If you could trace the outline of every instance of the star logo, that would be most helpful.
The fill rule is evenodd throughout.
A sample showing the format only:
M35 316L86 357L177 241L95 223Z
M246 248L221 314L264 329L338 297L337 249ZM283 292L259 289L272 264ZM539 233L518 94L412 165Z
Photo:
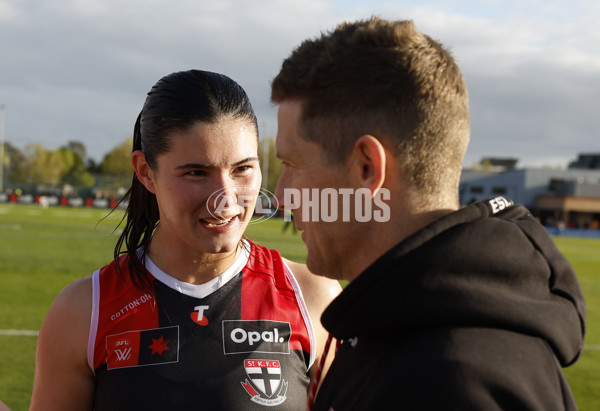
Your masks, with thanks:
M157 339L152 338L152 344L148 346L152 351L151 355L158 354L162 356L163 352L169 350L168 344L170 340L166 340L161 336Z
M107 353L106 362L108 370L120 368L167 364L179 362L179 326L171 326L158 328L132 331L128 331L117 334L110 335L106 337L106 347Z

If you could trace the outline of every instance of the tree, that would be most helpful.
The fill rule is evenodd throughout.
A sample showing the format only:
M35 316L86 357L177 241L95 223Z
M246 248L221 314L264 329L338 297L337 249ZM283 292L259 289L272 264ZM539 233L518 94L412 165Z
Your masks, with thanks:
M111 181L113 187L125 187L130 184L133 171L133 167L131 163L131 153L133 142L132 138L128 138L104 156L100 165L101 173L106 181Z
M80 143L73 145L70 141L69 145L77 151L67 147L62 147L54 151L49 150L40 144L29 144L22 153L15 147L7 143L6 148L7 180L13 183L22 183L38 185L57 186L68 184L73 186L90 188L95 185L95 177L85 169L80 153L86 148Z
M66 147L62 147L57 150L57 153L60 157L63 163L64 169L63 175L61 179L61 183L79 187L85 187L90 188L95 185L95 179L90 172L86 171L81 153L85 154L85 148L82 143L72 144L74 142L70 142Z
M19 149L8 142L5 142L4 149L4 175L7 181L19 183L24 182L27 170L27 164L25 156Z
M27 163L25 181L22 182L32 184L59 185L67 167L63 160L62 155L58 150L53 152L47 149L37 142L36 144L29 144L25 149L25 158Z
M263 185L261 185L273 194L275 191L282 167L281 162L275 155L275 141L273 137L265 137L259 141L258 151L261 163L261 167L263 172ZM265 179L265 172L266 174L266 182Z
M86 167L85 165L86 170L92 174L101 174L101 168L100 164L96 162L93 158L87 158L86 163Z
M64 147L68 149L79 155L83 163L86 161L87 157L87 151L85 146L83 142L71 140Z

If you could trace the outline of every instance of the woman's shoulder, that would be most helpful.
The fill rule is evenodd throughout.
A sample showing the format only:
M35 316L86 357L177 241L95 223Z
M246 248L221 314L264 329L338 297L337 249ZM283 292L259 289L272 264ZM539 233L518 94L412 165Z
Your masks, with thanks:
M319 309L323 309L340 293L342 289L338 281L321 276L312 273L305 264L299 263L284 259L284 260L294 275L301 289L307 304L312 305L316 305Z
M90 326L90 321L92 306L92 279L90 275L72 282L63 288L56 297L47 313L40 331L38 345L46 352L56 353L56 350L64 350L70 353L83 364L87 364L86 360L87 344Z
M93 383L92 374L87 361L87 348L89 335L92 298L92 280L90 276L73 281L66 286L57 296L48 311L39 335L36 352L36 368L31 405L31 409L67 409L67 403L73 408L83 409L88 406L93 398Z
M63 288L56 297L50 309L49 314L61 316L66 316L74 320L81 319L86 319L89 323L89 313L91 312L92 298L92 276L91 275L75 280Z

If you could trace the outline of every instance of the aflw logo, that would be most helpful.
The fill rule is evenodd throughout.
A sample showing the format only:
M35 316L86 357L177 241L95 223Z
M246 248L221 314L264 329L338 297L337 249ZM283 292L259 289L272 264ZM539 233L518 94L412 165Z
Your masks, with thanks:
M106 338L106 349L107 351L106 362L108 370L129 367L133 367L175 363L179 361L179 326L166 327L136 331L128 331L120 334L108 335Z
M132 349L130 346L129 348L121 349L115 349L114 351L117 357L117 361L123 361L127 360L131 358L131 353Z

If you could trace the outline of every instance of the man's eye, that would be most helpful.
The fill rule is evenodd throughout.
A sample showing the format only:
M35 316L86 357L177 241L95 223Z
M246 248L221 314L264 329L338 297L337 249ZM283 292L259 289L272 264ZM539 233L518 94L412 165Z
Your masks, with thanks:
M187 175L196 176L206 176L206 172L203 170L192 170L187 173Z

